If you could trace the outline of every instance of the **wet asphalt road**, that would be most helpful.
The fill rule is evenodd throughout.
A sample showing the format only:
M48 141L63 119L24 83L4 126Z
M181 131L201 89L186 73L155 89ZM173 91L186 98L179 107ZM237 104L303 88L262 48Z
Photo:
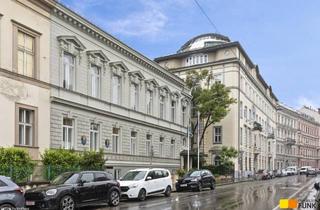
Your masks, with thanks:
M194 192L172 193L171 197L167 198L161 195L149 197L145 201L141 202L132 200L123 200L119 206L114 208L106 207L96 207L90 209L97 209L101 210L108 209L123 210L127 209L134 210L142 209L163 210L175 209L180 210L196 209L207 210L276 210L280 198L288 198L290 197L299 199L310 192L310 186L314 184L315 177L297 176L291 176L289 177L277 178L275 179L262 181L246 182L229 185L219 186L214 190L205 190L201 192Z

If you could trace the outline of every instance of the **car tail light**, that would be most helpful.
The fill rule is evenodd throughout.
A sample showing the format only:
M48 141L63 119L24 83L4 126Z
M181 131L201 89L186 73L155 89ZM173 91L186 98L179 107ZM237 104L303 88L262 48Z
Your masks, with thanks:
M20 193L23 194L24 192L23 188L20 187L18 188L14 190Z

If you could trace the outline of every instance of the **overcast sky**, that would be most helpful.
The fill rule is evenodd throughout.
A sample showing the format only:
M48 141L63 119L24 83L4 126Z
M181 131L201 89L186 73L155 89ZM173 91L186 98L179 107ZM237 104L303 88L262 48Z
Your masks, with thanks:
M228 36L233 41L239 41L255 64L259 65L260 70L267 83L271 85L279 100L292 107L297 108L304 104L315 107L320 107L320 87L319 83L320 75L319 69L320 53L320 0L268 0L264 1L258 0L198 0L217 27L218 32L212 27L196 5L193 0L59 0L65 5L91 21L133 48L152 59L161 56L174 53L189 39L200 34L214 32Z

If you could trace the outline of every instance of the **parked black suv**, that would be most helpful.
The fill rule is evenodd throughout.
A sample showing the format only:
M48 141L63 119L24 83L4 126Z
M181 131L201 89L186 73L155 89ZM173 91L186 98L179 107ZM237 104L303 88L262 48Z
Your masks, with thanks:
M184 190L195 190L200 191L204 188L210 188L213 190L215 187L215 178L210 171L206 170L195 170L197 171L192 171L186 174L182 179L178 179L176 185L176 189L178 192Z
M108 204L112 206L117 206L120 201L120 197L121 193L119 183L113 179L112 175L108 173L99 171L84 171L80 172L67 172L60 175L55 179L48 186L31 189L26 191L25 195L26 205L29 209L49 209L72 210L76 208L91 205L104 204Z

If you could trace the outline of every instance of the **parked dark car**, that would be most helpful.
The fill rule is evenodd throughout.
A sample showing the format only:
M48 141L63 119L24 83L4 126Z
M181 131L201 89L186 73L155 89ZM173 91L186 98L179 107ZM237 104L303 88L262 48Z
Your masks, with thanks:
M72 210L79 207L103 204L108 204L112 206L117 206L120 201L120 197L121 193L119 183L113 179L112 175L108 173L99 171L84 171L82 172L69 172L61 174L55 179L48 186L31 189L26 191L25 195L26 205L29 209L49 209Z
M7 177L3 176L0 176L0 209L7 209L5 210L20 208L24 207L25 201L23 194L23 190L16 184Z
M257 171L256 174L256 179L259 180L265 180L270 179L270 177L268 171L264 169L261 169Z
M179 191L188 190L200 191L204 188L209 188L213 190L215 187L215 178L210 171L206 170L198 170L187 173L182 179L178 179L176 185L176 189L179 193Z
M315 168L308 168L306 174L306 176L317 176L317 173Z

